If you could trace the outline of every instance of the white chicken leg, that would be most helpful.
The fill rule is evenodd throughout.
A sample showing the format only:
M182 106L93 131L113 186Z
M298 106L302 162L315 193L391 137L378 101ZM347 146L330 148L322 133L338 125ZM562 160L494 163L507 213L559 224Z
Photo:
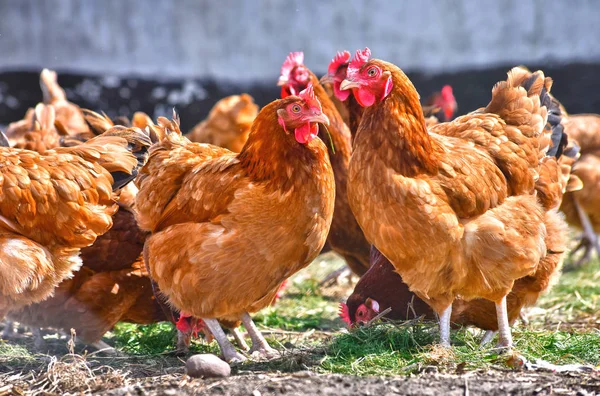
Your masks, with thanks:
M275 357L277 354L276 350L270 347L268 343L256 326L248 313L247 312L242 315L242 321L247 330L250 337L252 341L252 347L249 352L252 354L256 352L262 356L269 358Z
M229 340L221 327L217 319L212 319L202 318L202 319L206 325L217 341L219 345L224 357L227 362L240 361L245 361L246 357L236 351L234 346Z
M449 348L451 346L450 341L450 322L452 310L452 303L439 315L440 339L440 344L445 347Z
M512 337L508 319L507 305L506 300L506 296L504 296L499 303L496 303L496 310L498 325L499 340L498 347L510 349L512 346Z

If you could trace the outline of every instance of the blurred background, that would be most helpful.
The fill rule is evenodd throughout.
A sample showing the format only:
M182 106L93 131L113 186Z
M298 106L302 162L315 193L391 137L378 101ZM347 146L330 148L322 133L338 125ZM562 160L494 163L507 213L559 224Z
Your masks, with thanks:
M173 106L180 112L184 131L203 119L216 101L227 95L248 91L261 106L278 97L277 80L281 64L290 51L305 51L305 65L321 75L337 50L370 47L374 56L393 62L405 70L423 97L441 88L442 84L452 84L460 115L487 104L493 84L503 78L510 67L521 63L533 69L541 68L555 80L553 91L571 113L600 112L600 45L600 3L594 0L553 1L533 0L376 1L372 0L323 1L319 0L220 0L106 0L102 1L64 0L1 0L0 5L0 125L22 118L26 110L42 100L38 82L39 72L45 67L58 71L60 83L70 100L84 107L104 111L110 116L130 115L139 109L153 116L170 114Z

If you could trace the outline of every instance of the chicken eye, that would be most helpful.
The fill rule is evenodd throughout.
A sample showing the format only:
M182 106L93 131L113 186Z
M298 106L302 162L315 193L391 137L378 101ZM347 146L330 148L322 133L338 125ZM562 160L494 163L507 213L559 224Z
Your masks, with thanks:
M298 104L294 104L296 105L293 105L291 109L293 113L300 113L301 109L301 108Z
M373 77L376 76L377 72L376 68L375 67L371 67L373 68L368 69L367 73L369 77Z

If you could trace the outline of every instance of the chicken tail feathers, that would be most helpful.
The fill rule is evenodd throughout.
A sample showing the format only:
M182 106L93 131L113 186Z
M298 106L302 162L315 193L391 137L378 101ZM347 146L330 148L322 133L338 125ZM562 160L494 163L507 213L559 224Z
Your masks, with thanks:
M100 114L90 110L86 109L82 109L85 121L94 135L98 136L102 134L106 131L114 126L113 121L105 114Z
M76 146L59 148L55 151L76 155L88 161L97 163L107 170L113 176L113 190L121 189L136 177L140 168L144 165L148 156L148 151L152 143L147 133L137 128L126 128L122 126L114 126L101 135L89 140L86 142Z
M497 114L505 121L507 125L518 129L525 138L536 140L535 147L539 148L539 158L546 156L552 156L559 158L567 145L568 140L561 124L561 112L560 103L551 96L552 79L545 76L542 71L531 72L523 67L515 67L509 71L507 80L497 83L492 90L492 99L486 108L485 112Z
M563 155L565 148L569 145L568 135L564 132L564 128L561 123L562 117L560 103L550 95L551 79L548 87L544 86L540 95L541 105L546 107L548 116L546 128L550 129L551 146L546 153L547 156L553 156L558 159Z

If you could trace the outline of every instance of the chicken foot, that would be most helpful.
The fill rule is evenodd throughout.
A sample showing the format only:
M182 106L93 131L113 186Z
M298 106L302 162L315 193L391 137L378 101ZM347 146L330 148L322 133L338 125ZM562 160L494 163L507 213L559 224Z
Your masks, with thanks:
M229 340L220 325L218 320L214 319L202 318L202 319L216 340L226 361L229 362L240 361L245 361L247 358L240 353L236 351L234 346Z
M508 319L508 313L506 299L505 295L501 300L501 301L496 303L496 310L498 325L498 331L499 337L498 348L505 348L509 350L512 346L512 336L510 327Z
M102 340L97 341L91 344L97 351L94 353L100 353L109 356L122 356L122 354L117 350L113 347Z
M450 339L450 322L452 310L452 303L439 315L440 339L440 344L444 347L451 348Z
M590 260L591 256L591 245L600 257L600 247L597 236L593 228L591 221L575 197L573 201L582 225L583 226L584 234L582 239L579 245L574 250L572 254L574 253L582 247L585 249L582 257L577 261L575 265L579 266ZM586 238L589 244L585 243Z
M248 313L247 312L242 315L242 321L247 330L250 337L252 341L252 347L249 352L251 354L257 353L261 356L268 358L274 357L278 354L276 350L270 347L268 343L256 326Z

